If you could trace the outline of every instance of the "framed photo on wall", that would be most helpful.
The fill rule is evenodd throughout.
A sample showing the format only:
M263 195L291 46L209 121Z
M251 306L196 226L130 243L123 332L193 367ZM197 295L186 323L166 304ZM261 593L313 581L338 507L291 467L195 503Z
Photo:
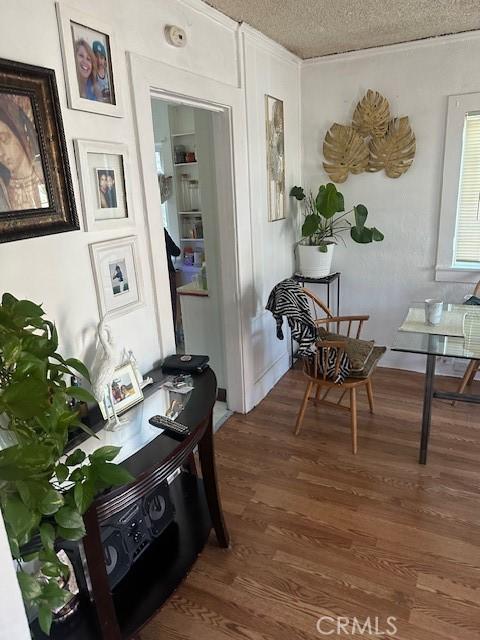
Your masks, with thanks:
M111 400L107 403L103 401L99 403L103 418L107 419L113 416L113 410L111 404L112 402L116 413L118 415L143 400L143 393L138 383L133 367L131 363L126 363L117 368L110 383L110 396Z
M0 242L7 242L25 238L79 229L54 70L0 59Z
M86 231L113 229L134 225L132 202L130 189L128 151L127 145L115 143L98 142L85 140L75 140L75 149L78 166Z
M95 243L89 245L100 317L122 315L129 312L143 304L142 284L136 237L130 236L122 238Z
M273 221L280 220L285 218L285 164L284 141L284 116L283 101L265 94L266 145L267 165L268 216L269 221Z
M93 16L89 16L67 6L57 3L57 13L62 46L62 51L67 88L68 104L70 108L119 117L123 116L117 72L117 54L114 34L109 25L102 24Z

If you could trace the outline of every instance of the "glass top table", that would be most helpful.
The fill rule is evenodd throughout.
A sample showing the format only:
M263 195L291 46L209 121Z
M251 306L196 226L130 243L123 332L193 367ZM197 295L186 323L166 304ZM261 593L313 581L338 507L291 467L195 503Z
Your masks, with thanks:
M396 334L391 349L397 351L446 357L470 359L480 359L480 306L451 304L445 303L443 316L450 314L457 317L457 322L459 326L459 331L464 335L448 335L448 329L454 333L456 326L452 331L452 324L448 325L442 322L437 326L429 326L425 324L424 330L417 331L403 330L399 329ZM416 318L421 317L422 312L424 320L424 303L411 303L409 311L417 310ZM410 326L415 327L414 322ZM407 326L405 322L402 326Z
M468 359L473 360L480 360L480 306L444 303L440 324L436 326L427 325L425 321L425 303L411 303L405 320L395 336L391 349L395 351L427 355L419 462L426 465L430 430L433 398L448 400L454 402L459 401L480 404L480 396L452 392L438 391L434 390L434 383L436 360L437 356Z

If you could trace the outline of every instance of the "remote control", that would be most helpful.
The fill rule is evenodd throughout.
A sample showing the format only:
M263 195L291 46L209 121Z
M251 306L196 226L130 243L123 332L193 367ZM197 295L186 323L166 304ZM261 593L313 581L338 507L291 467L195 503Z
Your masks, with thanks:
M184 425L174 421L169 418L165 416L160 415L156 415L149 419L149 423L158 428L164 429L168 435L178 439L182 439L190 434L189 428Z

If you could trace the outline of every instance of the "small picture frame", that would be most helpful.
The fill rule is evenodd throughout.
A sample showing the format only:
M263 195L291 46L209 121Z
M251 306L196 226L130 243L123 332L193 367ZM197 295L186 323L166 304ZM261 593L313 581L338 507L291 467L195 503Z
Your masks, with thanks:
M143 304L142 285L140 270L140 264L138 259L137 240L135 236L131 236L118 239L95 243L89 245L100 317L104 317L107 313L109 317L122 315L129 312Z
M85 226L85 230L95 231L127 227L134 225L134 215L130 188L128 148L125 144L101 142L86 140L74 140L75 150L78 165Z
M123 112L118 79L117 66L118 57L115 37L109 25L99 22L96 17L87 15L75 9L57 2L56 6L60 33L67 90L68 106L72 108L122 118Z
M110 398L99 403L103 418L107 420L113 416L113 410L111 403L112 401L116 414L119 415L131 407L143 400L143 393L139 385L135 372L131 363L125 363L118 367L115 371L109 386L111 393Z

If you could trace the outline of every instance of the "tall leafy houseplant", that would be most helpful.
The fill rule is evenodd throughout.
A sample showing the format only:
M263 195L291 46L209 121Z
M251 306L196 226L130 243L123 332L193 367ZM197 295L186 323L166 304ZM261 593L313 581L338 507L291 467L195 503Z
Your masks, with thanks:
M375 227L369 228L365 226L368 211L364 204L354 205L351 209L345 211L343 195L338 191L333 183L320 186L315 198L311 191L306 194L303 188L295 186L290 190L290 195L300 201L304 201L305 211L305 219L301 229L302 238L298 243L309 246L317 246L320 252L326 253L330 244L336 244L345 232L349 231L351 237L355 242L363 244L384 240L384 235ZM354 225L346 218L353 213L354 217Z
M71 399L95 401L85 389L68 386L64 379L77 372L89 380L88 370L82 362L73 358L65 359L57 352L58 338L55 325L44 317L44 309L28 300L19 300L5 292L0 305L0 427L9 430L15 444L0 451L0 503L13 558L19 561L18 579L25 602L38 608L40 626L47 635L51 626L53 610L60 608L71 596L59 586L60 579L68 574L68 567L59 560L55 551L60 539L79 540L86 534L82 517L97 492L113 485L121 485L133 479L127 471L111 462L117 455L119 448L109 446L98 449L88 457L79 448L63 459L70 428L80 427L94 435L80 420L77 411L68 404ZM37 560L40 571L32 575L21 569L21 561Z

